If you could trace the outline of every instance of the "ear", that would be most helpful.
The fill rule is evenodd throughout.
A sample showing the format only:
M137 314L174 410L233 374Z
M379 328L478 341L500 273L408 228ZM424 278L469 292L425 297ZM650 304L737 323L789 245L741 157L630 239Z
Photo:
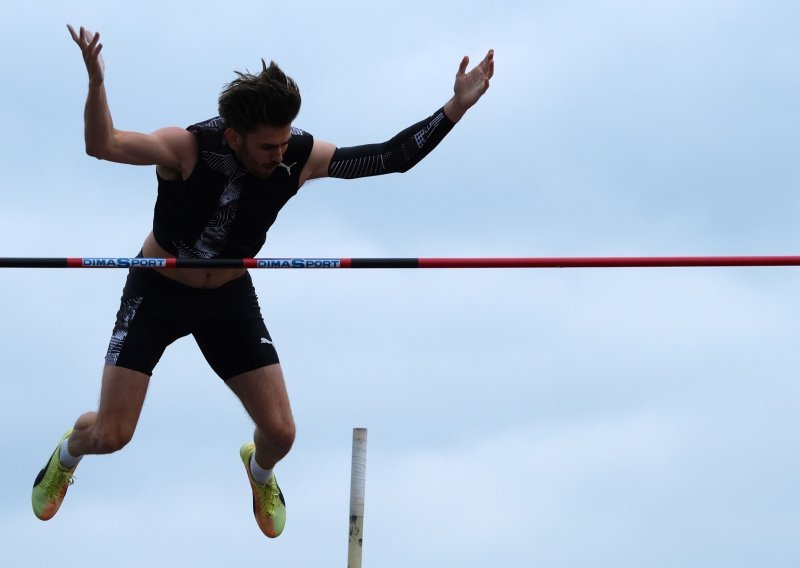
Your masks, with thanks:
M234 151L238 151L241 146L242 139L238 132L231 128L226 128L224 132L224 137L227 143Z

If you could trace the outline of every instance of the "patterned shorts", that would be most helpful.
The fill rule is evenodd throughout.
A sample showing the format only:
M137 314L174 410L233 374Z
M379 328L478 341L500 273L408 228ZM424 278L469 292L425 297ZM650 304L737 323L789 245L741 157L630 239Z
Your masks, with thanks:
M123 367L151 375L166 347L178 338L192 334L207 361L220 378L227 380L242 373L279 362L279 358L263 320L257 297L249 273L214 289L201 289L189 287L165 277L152 269L136 268L129 271L105 361L107 365Z

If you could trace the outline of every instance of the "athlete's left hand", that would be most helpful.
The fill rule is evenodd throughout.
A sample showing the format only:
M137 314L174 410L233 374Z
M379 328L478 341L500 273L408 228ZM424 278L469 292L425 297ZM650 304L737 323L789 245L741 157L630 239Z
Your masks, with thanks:
M481 62L468 72L469 57L465 56L462 60L456 75L454 87L454 96L445 107L446 113L451 120L458 121L464 113L478 101L488 89L494 72L494 50L490 50Z

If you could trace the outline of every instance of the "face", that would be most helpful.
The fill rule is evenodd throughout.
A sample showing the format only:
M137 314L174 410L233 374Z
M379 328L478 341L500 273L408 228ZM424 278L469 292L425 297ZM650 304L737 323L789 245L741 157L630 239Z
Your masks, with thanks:
M242 163L251 174L261 178L269 178L281 162L291 137L291 125L279 128L268 126L261 126L249 134L241 135L233 129L228 128L225 132L225 137L229 145Z

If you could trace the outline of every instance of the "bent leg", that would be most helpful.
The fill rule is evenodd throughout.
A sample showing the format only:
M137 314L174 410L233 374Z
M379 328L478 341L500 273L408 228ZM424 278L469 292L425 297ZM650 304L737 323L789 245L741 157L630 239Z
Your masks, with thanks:
M264 469L272 469L278 461L289 453L295 438L295 427L288 396L280 364L273 364L240 374L225 382L239 399L255 424L254 442L256 447L256 462Z
M88 412L79 417L75 424L73 432L69 439L68 450L74 456L90 454L106 454L114 452L122 448L132 439L142 408L149 383L149 375L121 367L106 365L104 368L99 406L97 412Z

